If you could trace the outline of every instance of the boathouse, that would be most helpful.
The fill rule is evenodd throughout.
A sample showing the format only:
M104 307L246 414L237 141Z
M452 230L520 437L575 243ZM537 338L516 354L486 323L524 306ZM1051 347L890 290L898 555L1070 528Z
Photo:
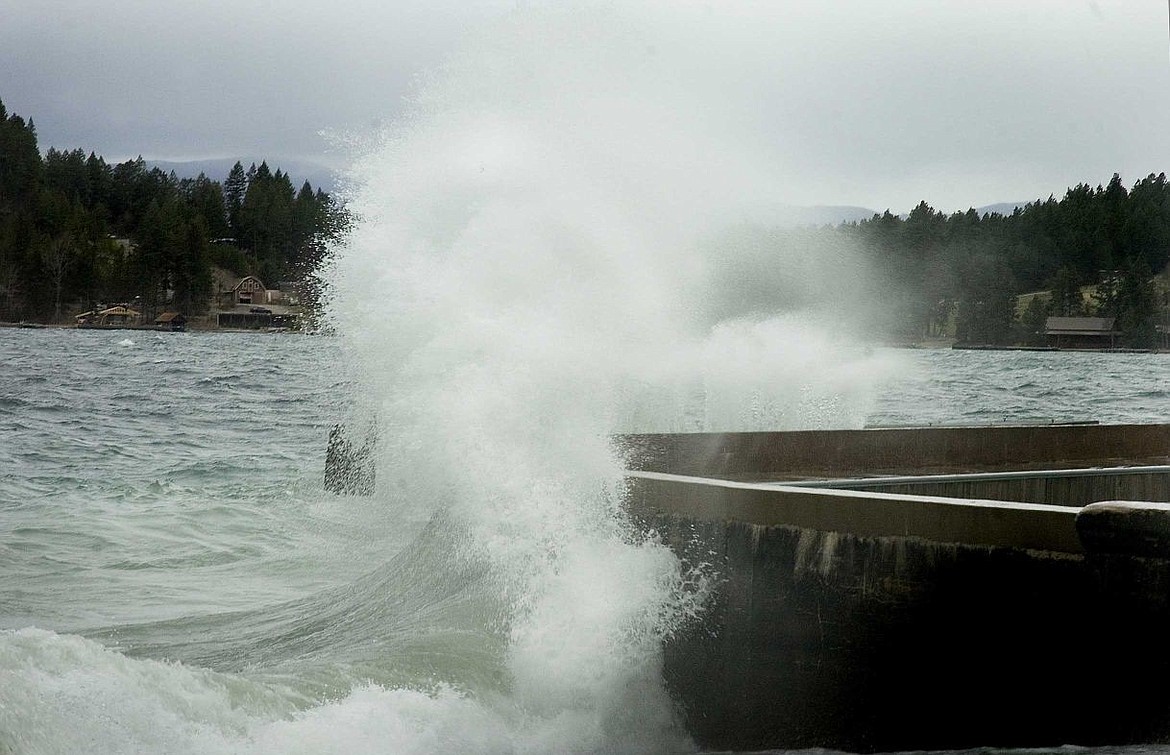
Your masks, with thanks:
M173 331L177 332L186 330L187 319L182 313L176 312L165 312L153 321L155 326L160 329Z
M1120 332L1115 328L1115 318L1089 317L1048 317L1046 322L1045 337L1048 346L1064 349L1115 349Z

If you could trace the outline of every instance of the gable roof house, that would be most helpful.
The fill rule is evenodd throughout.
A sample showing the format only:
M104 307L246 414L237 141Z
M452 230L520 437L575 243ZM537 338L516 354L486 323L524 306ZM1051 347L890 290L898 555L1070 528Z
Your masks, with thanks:
M118 305L98 312L96 316L96 322L101 325L109 326L118 325L136 325L139 321L141 313L123 305Z
M266 287L257 276L250 275L242 278L228 291L223 292L223 304L227 306L261 304L266 303Z
M1115 318L1091 317L1047 317L1045 333L1047 345L1063 349L1112 349L1117 347L1117 341L1120 333L1115 326Z
M170 311L172 312L165 312L155 319L154 323L157 329L168 330L176 332L185 331L187 319L182 313Z

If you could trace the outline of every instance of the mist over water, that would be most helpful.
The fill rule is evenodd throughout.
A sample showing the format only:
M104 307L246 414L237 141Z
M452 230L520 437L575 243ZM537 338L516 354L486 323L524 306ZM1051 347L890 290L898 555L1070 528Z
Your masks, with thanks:
M353 339L355 357L374 378L401 395L403 379L434 386L429 372L486 366L556 397L578 387L576 398L533 407L530 414L593 432L614 430L644 398L640 385L659 398L665 386L681 404L645 420L648 424L671 424L693 407L693 393L721 384L720 400L740 381L746 401L759 380L772 386L762 401L798 404L797 393L830 381L825 396L863 401L874 365L860 362L843 320L864 318L854 279L864 276L863 262L846 247L774 249L751 224L763 203L800 178L780 174L752 151L768 138L743 121L742 81L719 82L707 68L735 76L703 37L704 14L578 7L575 11L521 11L471 38L446 67L425 77L410 117L386 133L356 165L350 206L362 220L333 272L336 325ZM741 414L709 416L705 407L703 424L713 429L745 429ZM859 409L833 418L839 425L860 423ZM775 428L774 418L758 413L747 421ZM823 424L828 418L801 421L790 416L780 425ZM789 363L789 379L775 380L776 368ZM630 399L614 404L613 390Z
M679 752L692 748L660 677L661 643L687 621L701 620L708 574L684 572L671 551L632 527L623 512L622 456L609 440L614 432L858 427L864 422L889 356L868 354L847 339L850 277L865 274L848 248L795 248L776 260L761 243L759 208L787 178L756 160L742 80L723 88L717 74L736 71L704 37L702 13L579 7L567 11L521 10L472 35L446 66L423 77L407 117L378 137L355 162L347 202L358 221L324 276L340 352L321 358L351 400L347 424L378 434L378 491L373 499L339 502L306 487L288 493L298 517L318 506L347 505L343 534L322 531L321 563L347 576L319 579L306 597L184 616L115 618L72 636L29 627L0 637L0 665L13 679L0 692L0 723L16 732L15 751L320 752ZM344 532L362 532L344 569ZM241 576L226 569L225 594ZM200 498L194 489L166 502Z

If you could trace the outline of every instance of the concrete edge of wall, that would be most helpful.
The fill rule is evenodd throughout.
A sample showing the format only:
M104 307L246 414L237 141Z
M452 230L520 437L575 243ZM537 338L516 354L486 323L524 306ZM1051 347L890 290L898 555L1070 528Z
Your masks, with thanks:
M872 475L978 472L1170 463L1170 424L1132 425L1013 425L764 432L637 434L614 436L618 446L625 451L631 469L711 477L756 480L770 479L836 478Z
M1147 558L1170 559L1170 502L1126 501L1099 501L1085 506L1077 513L1076 526L1079 537L1086 551L1092 553Z
M1170 465L1136 465L1128 466L1076 468L1066 469L986 472L924 475L898 475L788 481L777 483L792 487L861 490L902 485L1008 480L1071 479L1093 477L1117 477L1162 474L1170 474Z
M1076 527L1077 507L844 490L805 488L772 483L749 483L655 472L629 471L627 477L631 509L657 511L705 521L738 521L761 525L778 525L849 534L864 537L912 537L934 542L1049 551L1072 554L1084 553Z

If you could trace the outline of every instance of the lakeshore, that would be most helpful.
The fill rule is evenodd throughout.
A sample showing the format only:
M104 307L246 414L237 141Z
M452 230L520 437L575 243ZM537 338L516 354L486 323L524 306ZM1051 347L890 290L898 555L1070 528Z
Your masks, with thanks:
M170 327L154 325L103 325L51 324L19 322L0 322L0 329L60 330L129 331L168 333L185 332ZM302 331L295 328L238 328L222 327L190 321L184 331L207 333L294 333Z

